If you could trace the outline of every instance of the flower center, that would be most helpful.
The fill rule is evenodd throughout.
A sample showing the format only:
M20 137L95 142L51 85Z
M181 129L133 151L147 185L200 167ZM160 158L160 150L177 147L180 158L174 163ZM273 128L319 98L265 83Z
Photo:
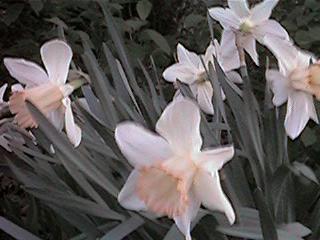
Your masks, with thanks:
M248 19L246 19L240 26L240 28L239 28L241 32L246 33L250 33L252 29L254 26L254 24Z
M183 158L175 157L150 167L145 167L139 170L140 174L136 187L136 192L139 197L146 205L150 211L160 215L165 215L172 218L176 216L181 216L186 210L189 203L189 191L193 182L194 175L197 169L191 158L187 157Z
M207 74L204 70L203 72L199 73L197 77L196 83L199 84L203 83L208 80L207 78Z
M315 96L319 101L320 99L320 65L318 64L313 64L307 69L298 69L293 71L289 76L291 84L292 87L297 90L301 90L311 94Z
M47 116L51 112L57 109L61 106L62 102L61 101L64 97L60 87L52 84L46 84L44 85L24 90L20 92L16 92L10 97L9 104L10 111L14 114L16 114L15 119L21 128L36 127L37 124L31 115L26 105L25 101L28 100L32 102L43 114Z

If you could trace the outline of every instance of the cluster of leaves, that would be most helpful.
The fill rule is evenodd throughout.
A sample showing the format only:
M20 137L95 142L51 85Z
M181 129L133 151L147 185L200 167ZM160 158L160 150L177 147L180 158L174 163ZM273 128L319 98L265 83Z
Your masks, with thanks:
M88 104L75 99L75 107L78 122L83 131L83 139L79 148L74 149L63 134L58 133L42 115L30 104L30 110L39 123L39 129L34 131L38 144L27 138L25 146L13 146L14 154L4 153L6 161L1 168L5 169L7 165L23 184L26 196L14 182L0 181L9 184L1 186L1 207L5 206L4 218L0 217L0 226L17 239L114 239L184 239L169 219L157 219L150 215L134 213L121 208L115 198L131 169L114 142L113 133L116 124L128 118L153 129L156 121L171 98L172 94L161 80L161 67L170 61L169 56L177 39L175 35L163 37L151 27L159 28L156 21L150 21L156 5L150 1L136 1L114 1L107 4L100 0L100 5L78 1L64 1L63 6L47 1L15 2L33 12L29 24L39 23L38 16L43 14L49 22L41 26L36 35L30 36L34 30L20 32L22 39L0 54L30 56L38 52L38 43L59 33L61 38L65 37L75 51L75 62L88 72L92 81L90 85L84 86L79 96L83 94ZM238 223L230 228L222 215L202 210L194 223L193 236L197 239L233 239L232 237L247 239L301 239L306 235L313 240L320 238L319 166L317 142L318 128L307 127L300 141L288 143L283 128L284 109L275 109L271 103L271 94L268 87L264 88L263 73L250 80L245 69L240 69L245 83L242 90L230 83L216 63L215 72L212 65L207 71L215 89L221 85L227 97L227 103L223 103L220 91L215 90L215 113L213 119L202 118L201 130L205 146L221 145L220 137L224 136L223 141L233 142L237 148L236 157L222 172L223 185L232 201L237 213ZM317 41L309 37L309 44L299 40L300 31L311 31L318 21L315 13L320 11L311 0L305 0L292 11L301 16L314 16L309 19L293 17L287 10L289 3L285 1L276 13L300 45L317 49ZM208 28L206 15L200 8L199 12L190 12L182 17L184 23L176 26L183 42L189 34L196 33L186 45L205 49L211 27L217 30L215 25ZM15 6L13 13L6 12L1 19L6 25L7 35L23 23L24 11ZM293 21L304 22L296 31L287 26ZM191 97L189 89L180 84L181 92ZM1 48L6 47L12 37L8 35ZM24 211L11 208L16 205L25 207ZM1 8L13 5L3 2ZM255 97L257 81L260 90ZM218 1L207 1L208 6ZM25 52L18 48L28 46ZM0 178L8 179L4 173ZM49 147L51 142L55 151Z

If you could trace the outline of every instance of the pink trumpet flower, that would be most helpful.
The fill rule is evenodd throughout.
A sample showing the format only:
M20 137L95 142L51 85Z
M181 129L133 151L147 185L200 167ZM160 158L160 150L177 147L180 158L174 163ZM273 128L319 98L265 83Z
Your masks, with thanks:
M190 100L185 98L176 100L169 104L162 114L156 125L156 134L133 122L125 122L118 125L115 131L115 139L121 151L134 168L118 196L118 200L123 207L131 210L152 212L159 216L167 216L174 219L177 226L185 236L187 240L191 240L190 231L190 223L196 216L201 204L210 209L224 212L231 224L235 222L235 214L231 204L221 188L218 170L234 156L234 146L227 146L211 149L201 150L202 140L200 133L200 112L198 106Z
M58 130L62 130L64 126L69 139L76 146L80 145L81 137L81 129L75 124L70 101L69 96L77 86L73 83L66 84L69 68L73 53L69 45L63 41L59 40L52 40L45 43L40 50L42 60L45 67L46 71L37 64L20 58L5 58L4 63L12 77L16 79L22 84L26 86L25 89L13 92L13 94L10 98L9 103L10 110L15 116L15 121L23 128L32 128L37 127L37 123L28 110L26 104L26 100L32 102L51 122Z

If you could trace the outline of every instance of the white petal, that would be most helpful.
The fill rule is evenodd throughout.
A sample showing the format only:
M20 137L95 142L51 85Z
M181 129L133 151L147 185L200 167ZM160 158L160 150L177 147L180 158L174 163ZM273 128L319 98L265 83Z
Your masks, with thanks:
M183 63L188 65L197 69L202 64L200 58L197 54L186 49L183 45L179 43L177 46L177 54L179 63Z
M198 86L197 96L197 100L200 107L205 113L210 114L214 114L214 110L212 102L213 93L213 89L211 84L208 80L204 83L196 85Z
M184 97L179 89L175 92L175 93L173 97L173 100L175 100L179 101L184 99Z
M239 68L240 66L240 62L238 50L236 44L236 40L235 33L231 30L225 30L222 32L221 43L221 64L222 68L226 71L230 71L230 70Z
M18 84L13 84L11 87L11 91L14 92L20 92L24 90L23 86L22 85L17 83Z
M129 176L125 184L121 190L118 196L118 201L120 205L127 209L137 211L145 211L148 209L147 208L143 201L139 199L139 198L136 193L136 186L139 175L139 171L134 169Z
M63 101L63 103L65 107L65 127L67 135L70 141L75 147L79 146L80 142L81 142L81 130L77 124L75 123L73 115L71 106L71 102L69 98L65 98Z
M191 221L196 217L198 210L199 212L201 202L200 201L191 191L189 194L189 199L190 203L186 211L183 215L174 217L174 220L179 230L185 235L185 239L187 240L191 240L190 229Z
M297 49L294 46L292 42L284 40L282 40L277 37L265 36L264 39L264 43L275 56L278 60L281 72L286 75L296 68L298 61L297 59L298 53Z
M287 101L290 87L288 78L284 77L279 71L270 69L266 71L266 79L270 84L271 89L274 95L273 100L273 104L278 107Z
M3 103L4 102L3 99L5 92L7 88L7 85L9 84L4 84L0 89L0 103Z
M234 147L232 146L228 146L226 147L220 147L215 149L211 149L205 150L199 153L195 158L195 162L198 167L205 171L209 172L209 173L220 170L226 162L230 161L233 158L234 154Z
M289 36L287 32L277 21L273 20L268 20L255 27L253 31L253 32L258 41L262 43L263 45L263 40L264 36L268 36L281 38L281 39L289 41Z
M231 10L227 8L228 9L225 9L220 7L217 7L209 9L209 13L211 17L220 23L225 29L230 27L236 29L238 29L241 22L239 17Z
M300 91L291 91L288 97L287 112L285 120L285 128L288 136L292 139L298 137L305 127L311 117L314 121L318 123L318 119L313 100L313 96L307 93Z
M184 63L176 63L166 69L163 73L163 78L168 81L170 82L174 82L177 80L179 80L184 83L188 84L192 84L196 79L197 78L196 73L196 69Z
M246 38L243 42L243 46L244 50L248 53L256 65L259 66L259 62L258 55L256 48L256 42L255 38L250 36L251 37L246 37Z
M271 15L273 9L277 4L279 0L264 0L264 1L255 5L251 10L251 15L250 19L254 24L258 24L268 20Z
M56 127L57 130L61 131L63 129L65 118L64 120L65 108L66 107L62 106L56 110L51 112L48 114L48 118L52 124Z
M61 40L52 40L47 42L42 46L40 51L42 60L48 73L50 81L60 84L64 84L67 79L69 68L70 63L72 58L72 50L68 44Z
M297 62L298 66L304 68L302 67L307 67L309 66L311 61L312 61L313 56L309 53L301 50L299 50L297 56Z
M116 126L115 132L115 139L121 151L130 163L131 165L139 167L146 166L153 164L158 161L167 160L171 155L171 151L169 146L166 140L152 132L141 126L135 123L131 122L124 122Z
M204 206L211 210L215 210L219 211L224 212L230 224L233 224L235 221L235 213L232 206L227 197L224 193L221 186L218 172L215 172L211 175L204 171L199 170L195 177L194 184L194 188L196 195L201 201Z
M158 133L166 139L169 143L171 148L175 153L179 155L183 154L196 152L200 151L202 144L202 139L200 133L200 112L198 107L193 101L186 99L181 100L176 100L170 103L163 112L161 116L156 125L156 129Z
M243 18L248 16L250 13L248 6L248 4L247 0L228 0L228 5L231 10L236 13L239 17Z
M235 71L230 71L225 73L228 79L234 83L240 84L244 82L243 81L239 73Z
M5 58L4 60L4 64L8 70L11 76L20 82L28 87L32 87L40 85L48 82L48 77L44 70L37 64L23 59L13 58Z
M216 51L217 49L215 48L217 47L212 44L211 44L207 47L206 52L204 58L204 62L206 65L207 68L209 66L209 62L211 62L213 65L214 66L213 56L217 57Z

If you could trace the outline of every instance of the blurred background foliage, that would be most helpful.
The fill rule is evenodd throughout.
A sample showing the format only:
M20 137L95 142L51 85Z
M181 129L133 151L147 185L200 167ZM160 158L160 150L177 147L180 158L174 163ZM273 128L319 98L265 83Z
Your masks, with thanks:
M111 42L102 11L95 1L81 0L0 0L0 60L7 56L17 56L40 62L39 55L39 48L47 40L57 37L58 26L62 26L74 51L74 60L79 66L83 67L81 56L83 49L81 44L84 40L90 44L90 48L94 51L103 70L108 73L107 63L101 52L103 41L107 44ZM148 67L150 55L154 59L160 75L163 69L175 60L175 48L177 43L181 42L188 48L197 52L204 52L210 40L210 36L207 20L207 7L226 4L225 0L110 0L111 11L117 24L118 30L123 36L129 55L132 59L141 59ZM45 239L62 239L66 236L75 235L75 230L71 228L66 232L61 232L60 226L68 225L64 220L56 215L52 214L52 210L42 205L32 196L26 193L16 180L12 173L0 161L0 215L4 216L26 229ZM320 5L318 0L282 0L274 10L273 15L288 31L292 39L302 48L312 52L318 57L320 53ZM320 144L320 128L311 123L303 133L301 138L294 142L289 141L289 154L292 161L308 164L319 177L320 171ZM263 99L265 81L263 71L250 64L251 73L254 77L254 88L258 98ZM0 77L2 83L15 81L10 78L1 60ZM259 47L261 65L264 66L268 54L264 48ZM172 94L171 86L163 81L160 81L168 95ZM15 162L14 155L8 153L1 149L2 156L7 156ZM216 36L219 40L221 29L216 23L215 28ZM0 239L10 239L10 237L0 232ZM139 67L137 61L132 61L135 67ZM38 216L35 219L28 216ZM251 0L251 4L258 2Z

